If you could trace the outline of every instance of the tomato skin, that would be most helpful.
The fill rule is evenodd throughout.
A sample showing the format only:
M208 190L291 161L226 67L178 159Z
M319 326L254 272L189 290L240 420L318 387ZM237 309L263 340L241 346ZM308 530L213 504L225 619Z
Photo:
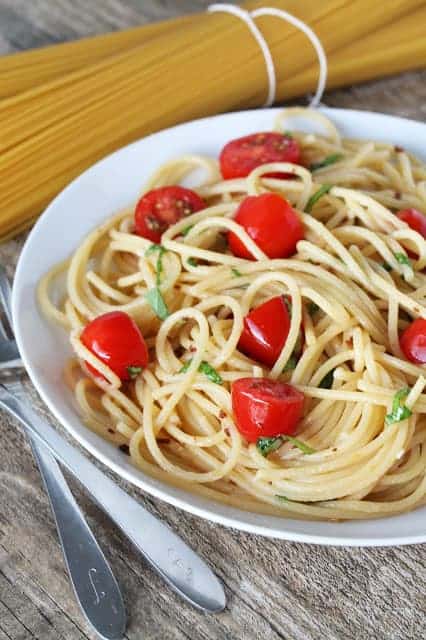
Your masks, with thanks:
M426 239L426 215L419 211L413 208L410 208L397 212L397 217L407 223L410 228L416 231Z
M160 243L162 234L171 226L185 216L189 215L206 207L205 201L192 190L179 186L166 186L149 191L141 197L136 206L135 213L135 233L150 240L155 243Z
M248 442L256 442L259 437L270 437L284 434L293 436L303 411L304 394L290 385L277 381L264 378L242 378L234 382L231 389L232 406L236 425L240 433L245 437Z
M426 319L418 318L411 323L402 333L400 337L400 346L405 356L408 360L417 364L426 364Z
M286 258L295 253L297 242L304 238L304 229L298 214L284 198L274 193L266 193L256 196L248 196L240 204L233 219L243 227L248 234L264 253L270 258ZM229 247L235 256L247 259L254 260L252 255L235 233L231 231L227 235Z
M225 145L220 154L219 159L221 172L224 179L246 177L251 171L265 163L278 162L287 162L300 165L301 155L299 143L289 136L276 132L260 132L232 140ZM265 174L269 177L287 178L289 174L277 173Z
M99 316L84 327L80 338L82 343L114 372L123 382L132 379L127 367L138 367L143 368L147 365L149 357L146 343L137 325L129 315L121 311L112 311ZM86 363L88 370L96 377L104 377L94 367Z
M250 311L245 317L243 330L238 345L238 349L251 358L270 367L274 365L280 354L288 336L291 321L289 312L285 301L284 296L276 296Z

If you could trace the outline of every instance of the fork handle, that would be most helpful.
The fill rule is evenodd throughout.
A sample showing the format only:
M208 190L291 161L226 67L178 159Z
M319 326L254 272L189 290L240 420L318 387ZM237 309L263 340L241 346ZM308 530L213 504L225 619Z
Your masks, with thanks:
M49 498L70 579L78 602L88 621L101 636L109 640L118 640L123 638L126 625L126 613L120 590L110 567L73 496L55 459L46 447L40 444L31 434L29 437L33 453L39 467L45 488Z
M86 488L92 496L148 561L162 576L174 590L198 608L210 612L218 612L224 609L226 602L223 586L207 564L174 532L129 495L79 451L65 440L27 404L8 392L4 386L0 384L0 404L19 420L38 440L48 448L54 455Z

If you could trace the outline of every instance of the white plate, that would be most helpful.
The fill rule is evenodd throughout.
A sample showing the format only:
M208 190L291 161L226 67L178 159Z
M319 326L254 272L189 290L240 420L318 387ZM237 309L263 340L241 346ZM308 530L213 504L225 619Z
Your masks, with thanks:
M40 315L35 298L36 286L41 276L53 265L69 256L90 230L117 210L133 202L147 178L166 160L189 153L217 156L222 146L230 139L256 131L271 129L277 110L266 109L222 115L187 123L147 137L119 151L99 162L74 181L50 204L33 229L20 256L13 289L13 314L17 340L27 370L40 395L56 417L87 450L125 479L151 494L187 511L224 525L267 536L297 541L323 544L369 546L426 542L426 507L404 515L383 519L338 523L295 520L246 512L207 500L149 477L132 466L125 455L85 427L80 420L71 395L62 381L62 371L70 352L64 331L51 325ZM323 109L345 136L383 140L402 146L423 157L426 126L421 123L374 113L345 110Z

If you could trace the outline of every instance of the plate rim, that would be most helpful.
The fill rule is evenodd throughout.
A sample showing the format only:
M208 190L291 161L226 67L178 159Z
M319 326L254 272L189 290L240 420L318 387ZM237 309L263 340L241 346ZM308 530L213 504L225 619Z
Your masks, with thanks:
M213 120L240 116L247 117L247 114L266 112L272 117L283 109L276 107L269 109L243 110L200 118L169 127L143 137L103 157L76 177L60 191L44 210L29 233L18 259L12 293L12 313L16 339L27 373L42 400L68 434L91 455L119 476L137 488L178 508L209 521L228 527L276 539L329 546L381 547L399 545L417 544L426 542L426 525L424 533L408 535L392 535L378 538L351 536L345 537L323 533L304 533L284 530L251 522L251 518L274 519L281 522L296 519L251 512L232 507L156 479L130 464L119 464L95 447L83 434L77 433L73 426L68 422L44 388L28 356L18 314L19 293L24 283L22 281L27 255L31 253L33 243L50 212L56 205L57 201L66 195L84 175L123 152L160 133L166 133L189 126L195 123L208 124ZM357 117L373 117L381 120L400 121L404 124L411 123L426 128L426 124L415 120L378 112L350 109L338 109L327 107L321 107L320 111L326 115L344 115L351 114ZM405 513L395 516L391 516L368 520L379 523L387 522L393 517L404 517ZM307 520L310 526L322 521ZM178 497L182 493L186 498Z

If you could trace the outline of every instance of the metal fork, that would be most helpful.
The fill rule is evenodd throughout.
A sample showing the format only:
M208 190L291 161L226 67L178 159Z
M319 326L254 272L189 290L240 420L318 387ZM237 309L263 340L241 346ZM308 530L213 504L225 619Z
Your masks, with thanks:
M53 455L26 430L35 460L38 466L51 506L68 573L79 605L86 618L100 636L109 640L118 640L123 637L126 626L126 614L121 592L109 565L69 488L60 468ZM23 365L14 339L8 339L8 334L12 335L12 323L10 299L11 295L10 285L3 267L0 264L0 306L3 310L9 327L5 328L0 317L0 368L9 392L22 397L22 383L11 375L11 368L16 373Z
M87 458L65 440L25 402L9 392L5 386L0 384L0 406L16 417L39 443L45 445L60 463L66 467L89 492L91 496L119 527L152 566L176 592L199 609L209 612L219 612L225 608L226 600L222 584L208 566L182 539L123 490ZM4 272L0 271L0 299L9 310L8 293L4 294L6 287ZM13 342L5 343L0 341L0 359L2 349L12 351ZM25 392L21 384L19 392Z

